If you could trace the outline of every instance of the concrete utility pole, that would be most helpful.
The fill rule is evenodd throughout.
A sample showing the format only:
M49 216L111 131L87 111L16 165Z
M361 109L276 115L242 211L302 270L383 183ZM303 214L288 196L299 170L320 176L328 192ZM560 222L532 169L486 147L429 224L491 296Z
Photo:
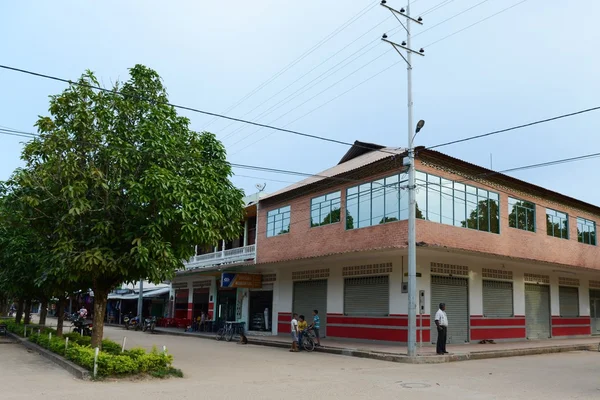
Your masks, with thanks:
M419 131L424 126L424 121L420 121L413 135L413 113L412 88L412 53L422 56L424 52L423 48L418 51L411 49L411 36L410 25L411 21L416 23L422 26L422 18L415 19L410 16L410 0L405 9L396 10L386 5L386 0L382 0L381 5L391 11L398 21L405 29L407 36L406 41L398 44L387 39L387 34L383 35L382 40L392 45L397 52L405 61L407 65L407 83L408 111L408 155L403 164L408 167L409 216L408 223L408 338L407 342L408 350L408 356L412 357L416 356L417 329L416 322L417 307L416 296L416 219L415 181L414 148L414 138ZM403 23L399 16L405 18L405 23ZM407 52L405 57L401 50Z
M140 327L142 327L142 320L143 304L143 281L144 280L140 279L139 288L138 302L137 309L139 319L138 322Z

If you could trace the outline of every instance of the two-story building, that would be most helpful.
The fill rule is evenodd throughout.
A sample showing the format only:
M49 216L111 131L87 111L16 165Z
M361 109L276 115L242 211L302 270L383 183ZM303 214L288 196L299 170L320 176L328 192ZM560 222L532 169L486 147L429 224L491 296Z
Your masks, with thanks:
M422 295L422 307L417 338L427 343L437 340L432 317L441 301L446 303L449 322L449 342L454 343L476 342L483 339L518 340L600 334L600 251L597 245L596 224L600 216L600 207L486 169L432 150L418 148L416 153L417 187L417 288ZM254 273L262 273L272 291L273 334L289 332L291 312L303 313L309 319L313 309L319 309L323 333L330 337L407 342L407 229L408 207L407 176L403 161L406 150L356 142L336 166L260 199L258 206L257 243ZM250 292L239 292L244 317L252 318L245 300Z

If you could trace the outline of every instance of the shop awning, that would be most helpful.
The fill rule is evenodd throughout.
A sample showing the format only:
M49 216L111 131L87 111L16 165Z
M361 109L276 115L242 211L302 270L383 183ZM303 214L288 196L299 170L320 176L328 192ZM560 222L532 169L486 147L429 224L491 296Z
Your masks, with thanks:
M138 293L122 294L112 293L108 295L108 300L137 300L139 297ZM159 297L170 292L170 288L166 287L167 288L161 288L153 290L144 291L143 296L145 298L150 298Z

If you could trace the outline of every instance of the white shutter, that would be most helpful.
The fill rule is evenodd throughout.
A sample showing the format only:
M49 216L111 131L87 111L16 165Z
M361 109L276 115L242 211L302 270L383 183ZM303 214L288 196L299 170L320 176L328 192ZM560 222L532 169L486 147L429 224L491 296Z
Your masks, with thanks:
M469 321L468 298L468 278L463 278L440 276L431 276L431 339L434 344L437 340L437 329L435 323L435 314L439 308L440 303L446 303L446 313L448 318L447 343L464 343L469 341Z
M326 311L327 301L327 280L325 279L320 280L298 281L294 282L293 305L292 313L297 313L304 316L309 323L312 319L312 313L316 308L319 312L320 320L320 336L324 337L326 332L327 310Z
M389 276L372 276L367 277L346 278L344 282L344 314L350 316L389 316Z
M529 284L525 284L525 291L526 315L526 330L528 339L541 339L550 337L550 293L549 286L545 285Z
M560 317L579 317L579 302L578 287L573 287L559 286L559 295Z
M485 280L483 282L483 313L485 317L493 317L500 318L513 316L513 282Z

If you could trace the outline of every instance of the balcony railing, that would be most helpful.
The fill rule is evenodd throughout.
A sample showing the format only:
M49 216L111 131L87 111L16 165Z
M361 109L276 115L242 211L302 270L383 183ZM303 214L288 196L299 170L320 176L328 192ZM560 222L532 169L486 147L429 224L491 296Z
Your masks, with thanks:
M207 254L193 256L185 265L186 269L194 269L243 261L254 259L256 251L255 245L251 245Z

